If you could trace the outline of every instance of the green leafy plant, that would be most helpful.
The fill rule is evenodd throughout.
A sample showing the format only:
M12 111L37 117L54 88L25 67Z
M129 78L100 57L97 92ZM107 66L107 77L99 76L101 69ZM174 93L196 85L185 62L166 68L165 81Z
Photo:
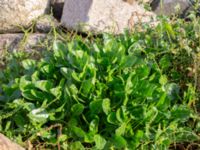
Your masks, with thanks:
M195 102L197 102L196 87L188 83L193 83L193 79L185 74L189 70L181 68L186 66L190 67L193 57L198 51L200 43L196 42L200 34L195 34L194 26L198 25L183 24L179 25L179 21L171 24L164 21L154 30L149 28L144 32L137 32L133 34L126 32L122 35L116 36L106 34L99 38L90 40L77 38L67 42L57 40L53 42L53 48L51 53L47 52L40 60L31 59L21 53L14 53L11 58L7 66L0 74L0 131L10 137L14 137L20 142L29 141L36 147L41 144L44 147L62 147L62 149L161 149L168 149L171 144L183 142L194 142L199 140L197 124L199 124L199 118L197 112L193 107ZM177 34L183 29L188 31ZM188 42L187 46L182 43Z

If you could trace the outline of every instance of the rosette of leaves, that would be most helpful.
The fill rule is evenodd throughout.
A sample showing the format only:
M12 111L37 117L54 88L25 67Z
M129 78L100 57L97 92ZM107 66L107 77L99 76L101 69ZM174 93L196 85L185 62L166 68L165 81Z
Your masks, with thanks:
M171 63L166 59L168 55L162 57L161 68L157 60L156 50L144 49L145 42L150 42L148 37L143 40L138 40L140 35L132 35L126 34L116 38L110 35L104 35L102 39L91 42L86 40L75 39L67 43L59 41L54 42L52 52L47 52L45 56L38 61L31 59L26 59L22 60L18 67L20 71L20 75L13 78L9 77L9 84L2 84L0 94L1 98L0 123L0 131L5 132L11 136L17 136L22 140L29 140L33 143L37 141L51 143L51 146L60 142L63 149L82 149L86 148L99 149L167 149L171 143L183 141L193 141L198 140L198 136L186 126L188 119L192 117L193 111L186 105L177 103L181 100L180 94L179 85L170 81L168 75L163 73L162 69L166 68ZM62 133L55 129L47 130L47 128L59 123L62 127ZM9 72L6 69L2 76Z

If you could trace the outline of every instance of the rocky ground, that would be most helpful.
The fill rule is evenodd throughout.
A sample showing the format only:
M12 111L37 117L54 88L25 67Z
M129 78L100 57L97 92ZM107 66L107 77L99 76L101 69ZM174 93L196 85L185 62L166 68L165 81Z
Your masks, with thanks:
M8 47L18 47L20 42L14 42L17 46L13 46L13 41L19 41L18 37L23 35L25 30L29 29L29 31L32 35L36 36L41 35L37 33L46 34L51 31L52 27L63 26L68 29L72 30L76 30L98 32L108 32L119 33L123 32L124 28L134 29L136 24L146 22L154 24L156 15L157 14L171 15L177 13L181 14L185 13L192 8L192 4L191 0L164 0L162 5L160 0L111 0L109 1L105 0L101 1L95 0L87 0L83 1L77 0L66 0L64 4L64 0L44 0L36 2L33 0L20 0L17 4L15 0L0 0L0 44L0 51ZM146 11L143 6L151 4L150 5L153 11L154 12ZM179 4L179 9L177 10L173 7ZM41 39L39 37L35 39Z

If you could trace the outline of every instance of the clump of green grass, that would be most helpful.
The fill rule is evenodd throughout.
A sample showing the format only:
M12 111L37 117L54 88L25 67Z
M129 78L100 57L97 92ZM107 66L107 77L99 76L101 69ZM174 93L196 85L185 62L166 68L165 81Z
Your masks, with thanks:
M193 18L192 22L186 22L180 19L170 22L164 19L154 30L144 25L145 31L132 33L126 32L122 35L116 36L105 34L101 37L91 38L81 38L81 36L74 36L72 41L58 40L53 41L52 50L44 52L40 60L31 59L24 52L18 52L11 54L8 58L7 67L0 72L0 131L11 138L14 138L19 143L23 144L27 142L37 148L79 149L169 149L170 147L179 143L195 143L198 147L200 125L198 112L199 110L198 102L199 64L198 64L200 48L200 20L197 18Z

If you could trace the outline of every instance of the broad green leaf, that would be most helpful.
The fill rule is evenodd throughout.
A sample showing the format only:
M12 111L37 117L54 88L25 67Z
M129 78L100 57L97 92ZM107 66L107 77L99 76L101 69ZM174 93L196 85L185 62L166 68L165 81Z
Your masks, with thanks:
M132 117L137 120L141 120L144 119L146 110L146 105L144 105L138 104L140 105L134 104L129 111L131 115L131 117Z
M80 104L74 104L71 109L72 115L74 116L78 116L82 114L84 109L84 105L79 103Z
M116 113L114 112L110 112L108 116L107 117L108 124L109 123L116 125L119 123L116 117Z
M95 143L95 147L99 150L103 150L106 144L106 141L101 135L97 134L94 136Z
M82 81L81 87L80 88L80 92L85 96L87 96L90 92L91 90L94 86L92 82L92 79L88 79L90 80L86 80Z
M122 122L126 121L126 115L125 108L123 107L119 108L118 108L116 112L116 117L119 122L124 123Z
M72 73L72 69L64 67L61 67L60 70L61 74L67 79L69 79L70 78Z
M35 71L32 75L31 77L32 81L32 82L36 82L36 81L40 80L39 77L39 71Z
M50 89L50 93L56 97L57 98L59 98L62 94L62 88L63 87L60 86Z
M80 50L76 50L74 51L73 51L75 55L77 58L78 59L82 59L84 55L84 51Z
M164 88L165 91L170 99L173 100L177 98L178 98L179 92L180 89L178 85L174 83L168 83L170 84L166 84Z
M28 116L31 120L33 123L45 123L47 120L49 116L49 115L44 109L40 108L36 109L33 109L28 115Z
M45 74L49 74L53 73L53 68L54 70L53 65L54 64L46 64L48 65L44 65L44 66L40 68L40 71Z
M199 135L197 135L190 127L186 128L188 127L181 127L177 130L179 131L176 131L175 135L176 137L175 141L179 143L183 141L185 141L190 143L192 141L199 141L200 139Z
M51 133L49 133L51 132L47 130L46 132L45 130L43 131L39 134L37 135L41 137L39 138L42 138L46 140L47 139L51 139L52 137Z
M38 99L36 97L32 95L31 90L24 90L26 91L22 91L22 96L27 99L29 100L36 101Z
M83 39L79 39L75 42L77 42L76 46L78 47L76 48L82 49L86 51L90 51L90 50L86 42L86 41L89 42L88 39L85 39L85 41L81 40Z
M85 133L84 140L84 142L89 143L94 143L94 134L96 133L89 132L87 133Z
M149 123L151 123L155 121L155 120L158 115L158 109L157 108L153 106L154 107L148 108L146 115L145 113L145 121Z
M150 83L146 80L142 80L140 83L139 87L136 87L139 89L135 89L139 91L140 91L140 95L141 97L145 97L151 99L155 98L154 97L154 92L155 94L158 87L158 85Z
M195 130L198 132L200 132L200 121L198 121L196 125Z
M73 126L72 128L71 126L72 130L77 137L84 138L85 134L85 133L81 128Z
M135 136L135 138L139 139L139 140L143 138L144 134L145 133L141 130L138 130Z
M165 85L168 81L167 76L165 75L161 75L160 80L159 78L159 82L161 85Z
M168 55L164 55L160 60L159 63L162 68L162 69L167 70L171 65L171 61L172 61L170 57Z
M35 105L32 101L32 103L30 102L26 102L24 103L25 102L21 103L21 106L23 106L23 108L29 112L35 109L36 109ZM18 104L18 99L17 102Z
M36 87L41 90L45 92L50 92L50 89L54 88L53 87L53 83L47 80L42 80L34 82L35 87Z
M156 79L156 75L158 74L154 73L149 77L149 81L152 81Z
M191 114L191 110L187 107L183 105L177 106L179 105L175 105L172 109L171 112L171 116L174 120L184 122L188 119L189 119L189 118Z
M11 126L11 121L7 121L5 127L5 129L3 130L7 131L8 131L8 130Z
M135 147L138 147L141 143L142 139L143 141L144 135L144 131L142 130L138 130L134 136L134 143Z
M78 90L75 84L71 84L69 87L70 91L72 94L73 95L77 95L78 94Z
M163 111L170 107L170 101L166 94L167 93L163 93L161 97L160 97L158 102L157 105L158 109L162 110Z
M137 60L138 60L136 56L132 55L130 55L122 57L121 63L120 66L121 68L132 67L136 64Z
M73 70L71 75L74 80L78 82L81 82L80 78L81 77L77 75L79 74L74 71Z
M90 101L89 107L91 111L93 114L97 114L101 112L102 110L102 100L95 100L91 102Z
M20 78L19 87L21 91L27 90L31 90L29 89L34 87L33 83L29 80L31 78L28 76L23 76Z
M33 70L34 69L36 65L36 61L31 59L25 59L27 60L23 60L22 63L23 68L27 70Z
M166 22L163 23L166 31L169 36L173 39L175 39L175 33L173 29L172 25Z
M58 140L59 142L63 142L67 140L68 136L67 138L67 135L61 134L63 135L58 136Z
M146 79L149 75L151 70L149 66L146 64L143 65L137 68L136 73L140 78L140 80Z
M71 143L70 142L69 149L72 150L85 150L84 146L82 145L80 141L75 142Z
M54 57L58 59L64 59L65 57L65 51L67 50L64 44L59 41L54 41L53 46L54 53Z
M110 106L111 104L110 103L110 99L106 98L107 99L103 99L102 106L104 112L107 116L109 114L111 110Z
M60 112L65 111L64 106L65 108L66 103L65 101L65 103L60 106L61 107L56 108L55 112Z
M125 89L125 93L129 95L130 94L132 93L134 84L132 83L132 79L135 73L134 72L130 74L129 75L129 76L126 82ZM127 102L125 102L124 104L125 106Z
M21 128L23 128L26 123L27 125L26 119L28 118L22 115L24 114L20 113L18 114L17 113L14 117L14 120L16 125Z
M45 94L44 93L39 91L35 89L34 89L30 90L30 91L33 96L39 100L43 100L48 97L45 97Z
M123 135L124 135L126 128L126 123L124 121L120 126L120 127L115 130L116 135L120 136Z
M78 124L77 118L76 117L72 117L72 119L71 117L68 123L68 126L73 127L73 126L77 126Z
M99 119L97 116L96 118L91 121L89 127L90 132L95 133L99 132L98 131Z
M117 135L114 135L113 140L112 138L114 146L119 149L122 149L126 147L127 143L125 139L121 136Z

